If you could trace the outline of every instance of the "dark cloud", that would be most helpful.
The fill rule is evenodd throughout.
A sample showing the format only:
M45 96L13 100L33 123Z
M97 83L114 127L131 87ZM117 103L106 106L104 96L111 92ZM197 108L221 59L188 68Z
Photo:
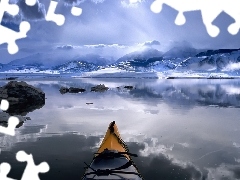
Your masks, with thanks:
M70 6L74 5L78 5L84 2L86 0L62 0L65 4L66 5L72 5Z
M80 4L86 1L87 0L62 0L65 4L66 5L75 6ZM106 0L91 0L91 2L96 3L94 4L102 3Z
M18 24L22 21L24 20L27 21L34 21L45 20L46 11L45 8L44 4L41 3L37 0L37 3L33 6L28 6L25 2L25 0L18 0L20 1L13 3L16 4L19 6L19 13L15 16L13 16L5 12L3 18L3 22L7 23ZM10 26L8 25L7 25L8 27Z
M37 138L37 142L32 142L18 143L9 151L2 151L0 155L0 159L5 159L5 157L12 166L12 170L8 176L15 179L19 179L23 172L26 165L27 164L19 162L15 159L15 155L18 151L23 150L27 153L31 153L34 157L34 161L38 164L43 161L47 161L51 169L48 173L40 174L40 179L50 180L57 179L81 179L81 177L84 173L84 162L90 163L93 156L93 149L90 148L94 147L100 140L100 137L95 137L93 136L87 137L83 135L69 134L63 135L56 135L51 137L47 137ZM31 135L34 136L34 134Z
M17 3L21 11L21 16L22 14L23 19L33 21L39 20L43 20L45 19L46 9L45 11L45 6L37 0L37 3L33 6L27 6L25 2L25 0L19 0L18 3Z
M134 158L134 162L135 162L144 178L144 179L148 180L159 179L170 180L177 179L182 180L180 179L193 180L191 179L198 180L202 180L203 176L200 170L193 165L188 163L183 165L174 162L174 159L172 159L168 157L163 154L158 154L160 155L154 155L146 157L140 156L138 158ZM141 151L145 148L143 144L141 143L129 143L128 146L132 153L134 153L139 152L136 154L140 154L140 150Z
M74 49L73 48L73 46L71 45L65 45L61 46L57 46L57 49L68 50Z
M152 40L154 41L149 41L144 43L145 46L150 46L157 45L158 46L162 44L158 41L156 40Z
M222 180L231 179L231 180L236 179L240 179L240 165L221 164L221 165L215 168L207 168L208 172L207 176L207 180L214 179Z

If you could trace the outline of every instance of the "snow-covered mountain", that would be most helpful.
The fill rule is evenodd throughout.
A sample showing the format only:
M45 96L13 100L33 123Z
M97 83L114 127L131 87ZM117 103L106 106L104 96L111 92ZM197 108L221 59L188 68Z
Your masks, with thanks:
M65 63L61 65L58 65L58 66L51 68L55 71L57 71L61 73L77 73L86 72L95 71L99 69L101 67L95 64L82 61L72 61L70 62Z
M239 69L235 68L235 69L230 67L233 65L238 65L239 62L240 64L240 50L235 49L237 50L210 50L197 54L196 56L187 58L180 63L179 64L176 68L176 70L181 71L190 71L188 70L195 71L207 71L207 72L211 71L216 72L229 71L233 71L240 70L240 67Z
M165 59L178 58L186 58L194 56L198 54L199 52L200 51L192 47L174 47L172 48L163 54L163 56Z
M114 67L117 67L118 69L130 71L139 72L158 71L165 71L176 67L174 66L169 66L170 63L166 62L163 61L163 53L153 48L147 48L142 51L137 51L127 54L122 57L118 59L114 65Z
M131 53L125 55L120 58L116 61L116 63L125 62L133 60L147 60L151 58L155 58L162 57L163 53L153 48L147 48L142 51L135 51Z
M214 73L227 73L233 75L237 75L240 70L240 49L229 49L209 50L201 51L191 47L183 46L185 47L175 47L164 53L161 52L151 47L147 47L141 50L127 54L118 59L115 63L110 63L114 61L110 58L103 57L97 54L93 54L77 55L73 53L68 53L60 50L56 50L52 52L44 53L39 53L23 58L14 60L7 64L0 64L0 72L33 72L76 73L90 72L108 68L108 70L112 69L116 69L133 72L166 72L170 70L179 73L189 72Z

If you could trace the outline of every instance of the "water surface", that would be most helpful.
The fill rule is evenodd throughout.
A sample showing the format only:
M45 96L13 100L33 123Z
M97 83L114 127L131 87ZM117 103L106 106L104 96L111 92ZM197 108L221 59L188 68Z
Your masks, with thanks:
M28 81L28 83L42 89L46 94L46 103L41 109L37 109L27 114L31 119L24 122L22 126L17 129L15 137L0 135L0 162L8 162L13 166L9 176L19 180L27 163L17 162L15 156L20 149L33 154L36 165L46 160L50 166L50 171L45 174L40 174L40 178L44 180L61 179L80 179L84 172L84 162L90 163L94 153L97 149L110 122L114 120L117 124L123 139L126 141L132 153L136 153L140 156L134 160L144 178L150 180L197 179L240 179L240 80L179 80L127 79L110 79L73 79ZM61 94L58 90L62 87L78 87L85 88L87 92L75 94ZM105 92L90 92L91 87L103 83L111 89ZM131 90L124 89L125 84L135 87ZM1 85L6 84L6 81L0 81Z

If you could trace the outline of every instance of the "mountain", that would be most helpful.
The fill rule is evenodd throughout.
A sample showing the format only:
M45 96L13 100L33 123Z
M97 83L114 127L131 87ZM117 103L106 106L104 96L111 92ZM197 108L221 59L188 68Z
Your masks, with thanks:
M202 52L198 54L194 57L190 57L184 60L177 66L176 70L181 71L191 70L194 71L208 71L206 72L213 71L217 72L224 71L229 65L233 64L237 64L240 63L240 50L207 50L209 51Z
M170 49L170 50L163 54L164 59L179 58L186 58L191 57L197 55L198 51L197 49L190 47L174 47Z
M209 50L202 52L200 52L200 53L196 55L196 57L207 56L209 56L217 54L232 53L232 52L240 50L240 49L220 49L216 50Z
M12 72L28 72L33 71L33 72L57 70L58 71L64 73L65 71L69 73L70 72L83 72L97 70L100 66L105 66L110 63L110 61L96 54L77 55L69 53L64 52L64 53L59 50L55 50L54 52L48 53L39 53L35 54L19 59L14 60L7 64L0 64L0 69L3 73L5 71Z
M86 54L88 55L77 56L73 58L75 62L76 61L82 61L86 63L90 63L100 66L104 66L109 64L113 61L111 60L110 60L100 56L101 55L93 54Z
M135 51L131 53L125 55L120 58L115 62L118 63L126 61L135 60L137 59L140 60L147 60L151 58L155 58L162 57L162 55L163 53L153 48L147 48L142 51Z
M72 52L55 49L50 52L46 53L38 53L22 58L14 60L7 64L7 65L14 66L26 65L27 66L41 66L47 68L51 68L58 65L63 64L67 62L74 61L83 61L96 64L99 65L106 65L110 63L110 61L109 60L102 57L97 54L86 54L82 55L78 52Z
M61 73L77 73L86 72L95 71L99 69L100 67L95 64L81 61L70 61L72 62L63 63L65 64L59 65L57 66L52 68L52 69Z
M145 47L144 50L135 51L125 55L118 59L115 63L110 64L113 61L111 57L107 58L107 56L103 57L97 54L87 54L83 55L74 53L71 53L71 49L67 51L60 50L56 50L46 53L39 53L26 57L12 61L7 64L0 64L0 72L36 73L52 73L50 72L59 73L78 73L95 71L107 68L109 70L124 70L124 72L168 72L166 71L173 72L173 71L182 74L190 72L203 73L223 73L231 75L238 75L240 72L240 49L227 49L205 50L200 50L187 46L179 47L177 46L163 53L151 47Z

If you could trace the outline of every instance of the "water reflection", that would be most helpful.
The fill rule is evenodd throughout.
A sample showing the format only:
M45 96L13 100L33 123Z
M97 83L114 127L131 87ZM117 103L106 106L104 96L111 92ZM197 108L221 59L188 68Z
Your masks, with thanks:
M40 175L40 179L79 179L83 173L84 161L89 163L105 132L110 121L115 120L123 137L132 153L136 153L140 156L134 160L145 179L197 179L239 179L240 173L240 139L240 120L239 116L240 94L240 83L236 80L147 80L82 79L51 81L29 81L29 83L43 90L47 97L45 106L36 111L28 113L32 120L25 124L17 132L16 137L0 136L0 146L2 150L0 160L6 161L12 164L14 170L9 176L18 180L25 165L16 161L13 155L19 150L23 150L34 155L36 162L47 161L51 168L49 173ZM85 88L86 92L73 94L67 93L62 95L58 92L61 87L70 87ZM90 88L99 84L104 84L110 89L102 93L92 92ZM130 89L125 89L124 86L134 86Z
M6 127L8 126L8 120L10 116L14 116L18 117L19 121L19 124L15 127L17 128L21 127L25 121L30 120L31 120L31 118L26 116L28 113L41 108L45 105L44 93L42 91L30 86L26 83L23 81L19 82L15 81L10 81L3 85L5 86L0 87L0 99L7 99L9 102L9 108L5 111L0 110L0 125Z

